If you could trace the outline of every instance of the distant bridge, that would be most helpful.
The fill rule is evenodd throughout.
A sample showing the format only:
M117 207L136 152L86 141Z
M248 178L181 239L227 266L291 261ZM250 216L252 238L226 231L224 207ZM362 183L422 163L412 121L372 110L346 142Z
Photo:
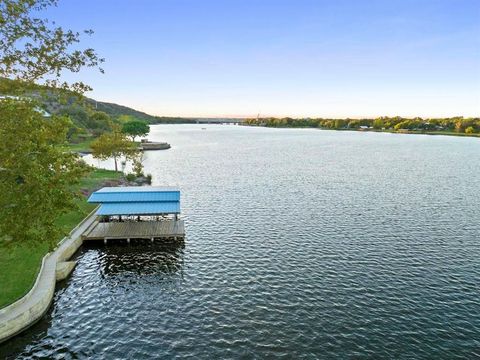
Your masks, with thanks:
M195 118L196 123L201 124L235 124L242 123L247 119L243 118Z

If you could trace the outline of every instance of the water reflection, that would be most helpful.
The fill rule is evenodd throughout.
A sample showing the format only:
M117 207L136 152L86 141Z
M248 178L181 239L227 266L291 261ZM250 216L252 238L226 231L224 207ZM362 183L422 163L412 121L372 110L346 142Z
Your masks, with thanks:
M132 244L120 243L106 246L102 244L89 244L86 248L97 253L99 261L99 271L103 277L116 276L130 274L137 276L143 276L158 275L166 277L182 273L184 258L184 242L158 243L159 242L141 241L132 241Z

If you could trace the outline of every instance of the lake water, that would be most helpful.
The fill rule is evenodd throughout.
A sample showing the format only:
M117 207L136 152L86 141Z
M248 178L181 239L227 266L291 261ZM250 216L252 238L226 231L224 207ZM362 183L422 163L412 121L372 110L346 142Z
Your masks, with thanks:
M182 209L187 235L184 246L139 245L121 246L112 245L83 248L77 256L78 264L72 276L58 286L53 305L46 318L23 334L0 346L0 357L117 358L333 358L464 359L480 357L480 139L468 138L294 129L249 128L230 125L153 125L150 139L172 143L171 150L145 153L145 171L153 174L154 185L176 185L182 189Z

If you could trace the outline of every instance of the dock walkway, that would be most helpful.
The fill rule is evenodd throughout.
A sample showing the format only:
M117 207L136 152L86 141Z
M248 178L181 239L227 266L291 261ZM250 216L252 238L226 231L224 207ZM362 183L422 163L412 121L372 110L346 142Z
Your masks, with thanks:
M93 240L128 239L179 239L183 239L185 235L184 222L183 220L163 220L161 221L142 221L138 222L134 221L116 222L98 222L94 224L86 230L82 237L84 241Z

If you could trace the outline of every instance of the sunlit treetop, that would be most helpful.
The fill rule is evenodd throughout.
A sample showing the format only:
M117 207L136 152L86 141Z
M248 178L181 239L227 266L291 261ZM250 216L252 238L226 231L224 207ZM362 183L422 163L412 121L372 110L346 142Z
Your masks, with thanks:
M42 10L57 5L57 0L0 0L0 77L20 81L6 82L4 86L11 87L15 85L19 87L41 83L51 88L73 91L80 94L92 89L82 82L68 83L60 79L64 71L76 73L85 67L96 68L103 73L103 69L99 65L104 61L91 47L80 51L74 46L80 42L81 35L91 35L93 30L85 30L78 32L57 26L55 22L39 17ZM8 89L0 89L0 92L4 91ZM9 88L9 92L15 89Z

